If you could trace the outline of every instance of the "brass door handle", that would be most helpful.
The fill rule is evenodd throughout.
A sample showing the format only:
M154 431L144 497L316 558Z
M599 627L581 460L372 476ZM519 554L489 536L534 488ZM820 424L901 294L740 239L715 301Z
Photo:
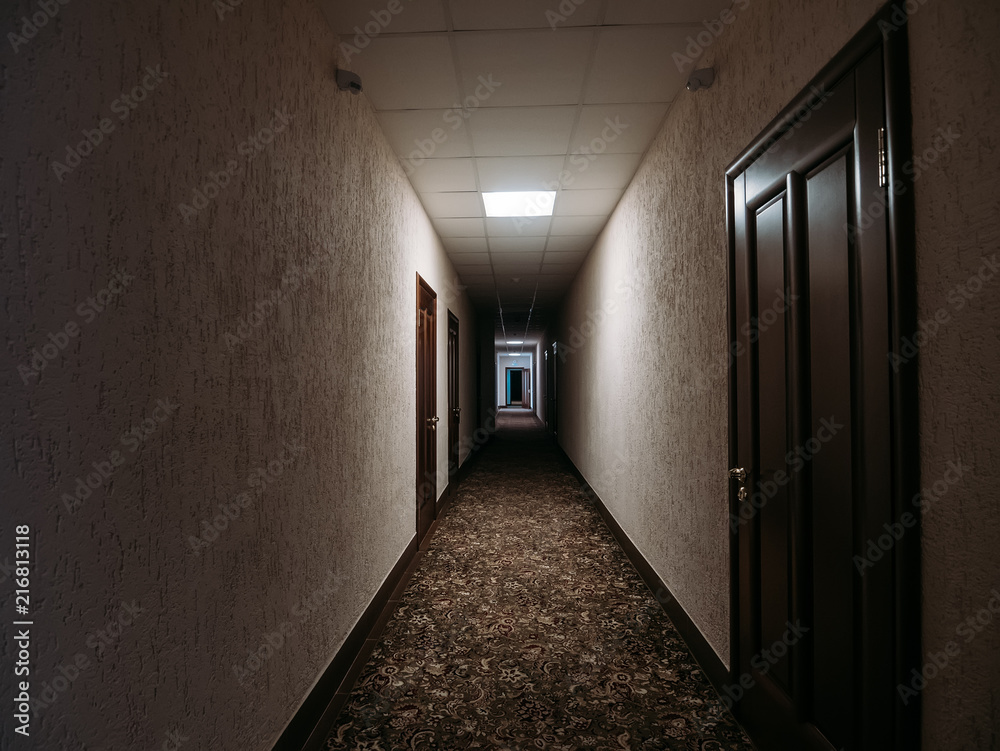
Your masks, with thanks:
M437 424L440 419L438 416L433 416L435 417L427 418L427 423L429 428L436 431Z
M738 499L740 502L744 502L748 496L745 484L747 479L747 472L745 468L731 468L729 471L729 477L738 481L740 486L738 492Z

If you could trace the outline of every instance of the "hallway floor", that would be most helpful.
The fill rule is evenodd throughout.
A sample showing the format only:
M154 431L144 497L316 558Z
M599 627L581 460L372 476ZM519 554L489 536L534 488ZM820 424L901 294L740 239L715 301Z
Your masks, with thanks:
M673 749L723 751L753 748L707 681L663 610L639 577L531 413L500 411L497 438L461 485L328 738L327 749Z

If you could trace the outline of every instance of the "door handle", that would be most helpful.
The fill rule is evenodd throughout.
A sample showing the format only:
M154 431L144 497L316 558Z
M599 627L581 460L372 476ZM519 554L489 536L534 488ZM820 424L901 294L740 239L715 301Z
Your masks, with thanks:
M747 478L747 472L745 468L731 468L729 471L729 478L739 481L738 500L743 503L747 498L746 482Z
M427 418L427 424L430 429L435 430L440 419L438 416L433 416L435 417Z

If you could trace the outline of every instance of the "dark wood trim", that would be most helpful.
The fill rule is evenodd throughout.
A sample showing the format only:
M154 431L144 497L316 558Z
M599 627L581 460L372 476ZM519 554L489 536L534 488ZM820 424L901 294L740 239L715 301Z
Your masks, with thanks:
M417 540L415 535L408 544L364 613L332 660L308 694L274 746L272 751L302 751L320 746L340 711L358 673L368 659L373 644L369 645L379 634L393 608L392 596L409 577L417 550Z
M904 180L908 188L900 195L888 190L890 300L893 318L892 339L895 355L903 338L917 330L916 243L916 214L912 179L904 172L904 165L912 156L912 120L908 32L903 28L888 35L883 44L883 52L886 99L886 123L889 185L893 186L896 180ZM920 468L918 356L893 371L893 403L892 407L894 511L897 519L904 511L912 511L912 500L921 490ZM899 684L909 684L911 668L922 669L922 629L912 627L922 621L921 514L917 513L915 527L895 545L896 677ZM903 708L896 702L896 745L898 749L921 749L921 694ZM888 6L879 14L884 18L889 16Z
M708 679L719 693L729 681L730 672L690 617L608 509L606 505L562 448L557 446L571 472L580 483L586 496L594 504L608 528L637 572L673 623Z
M272 751L312 751L320 749L327 735L335 723L358 677L419 563L423 553L442 521L438 515L420 547L415 535L408 545L356 626L306 698L274 747ZM470 473L482 452L473 450L450 481L449 486L457 488ZM442 498L439 514L444 512L451 503L451 498Z

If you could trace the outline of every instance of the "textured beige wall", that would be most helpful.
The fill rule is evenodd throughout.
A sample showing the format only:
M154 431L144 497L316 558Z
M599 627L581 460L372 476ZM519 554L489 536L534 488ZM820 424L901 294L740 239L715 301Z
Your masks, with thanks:
M574 284L562 314L559 342L586 342L560 364L560 438L569 453L723 659L728 661L727 451L726 300L725 167L878 9L878 0L763 0L736 3L739 20L708 48L702 62L717 67L718 81L711 90L694 94L682 92L635 179ZM961 656L924 691L926 749L995 748L1000 684L1000 622L994 622L969 641L956 629L987 605L1000 582L998 467L1000 276L958 311L947 294L966 282L998 248L998 96L1000 8L993 0L923 0L910 21L915 152L930 148L939 127L953 126L963 136L925 170L916 184L919 317L928 321L944 306L953 318L921 351L920 411L923 476L927 488L944 476L948 461L962 461L971 471L924 516L924 648L939 652L952 640L961 647ZM615 310L602 318L597 312L605 303Z
M32 748L159 749L173 732L191 749L269 749L414 535L414 276L420 271L440 293L439 403L445 403L446 308L463 319L466 414L474 414L474 317L465 295L453 290L454 273L429 222L383 137L366 99L339 93L332 81L334 40L318 8L308 1L223 3L200 0L148 4L106 0L52 5L57 16L15 49L6 40L40 4L26 1L4 4L0 123L3 139L0 184L0 291L6 343L0 375L2 401L0 563L13 560L13 524L32 524L35 538L33 696L46 702L32 728ZM235 174L209 205L186 222L179 207L232 160ZM71 173L56 175L51 166L107 117L103 139ZM118 451L122 461L71 511L61 497ZM289 462L258 498L247 475L283 456L285 442L304 446ZM32 353L72 322L74 334L38 374L31 374ZM120 270L135 278L108 305L97 315L87 304ZM211 543L194 551L189 539L220 513L220 503L235 517ZM272 123L277 109L291 118L283 127L257 152L247 139ZM125 119L120 96L145 80L152 90ZM4 748L11 737L11 682L1 682ZM234 347L226 337L262 302L261 316ZM143 443L122 441L123 435L150 417ZM13 645L7 636L0 640L0 663L10 666ZM156 411L158 399L177 404L171 415ZM277 289L286 296L270 309L265 302ZM147 66L167 72L162 80L147 76ZM232 504L246 490L249 508ZM303 266L300 278L281 279Z

